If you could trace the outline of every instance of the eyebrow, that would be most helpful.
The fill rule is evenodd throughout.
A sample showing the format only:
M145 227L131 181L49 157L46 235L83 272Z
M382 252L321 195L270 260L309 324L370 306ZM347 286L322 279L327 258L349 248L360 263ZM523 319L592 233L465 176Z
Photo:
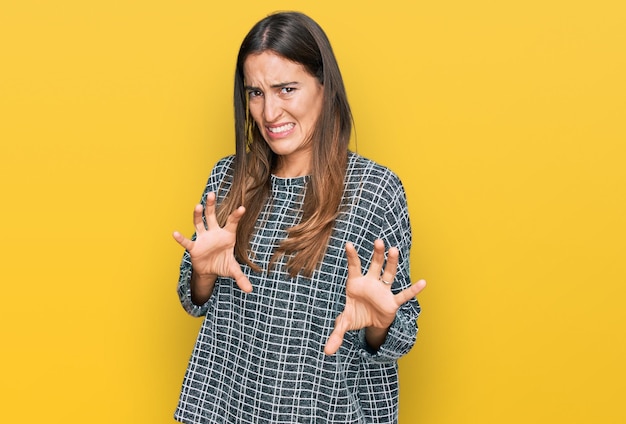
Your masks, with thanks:
M283 88L288 86L299 85L300 85L300 83L296 81L291 81L293 82L284 82L270 85L271 88ZM260 88L258 87L246 85L243 87L247 90L260 90Z

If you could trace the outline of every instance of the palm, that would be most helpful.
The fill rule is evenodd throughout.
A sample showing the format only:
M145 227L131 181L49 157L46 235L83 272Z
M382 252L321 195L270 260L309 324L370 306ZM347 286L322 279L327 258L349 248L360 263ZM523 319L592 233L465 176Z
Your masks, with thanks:
M213 274L225 276L229 276L232 272L233 266L237 267L239 266L234 257L235 233L223 228L218 227L205 230L196 231L196 240L191 242L191 246L188 250L192 260L194 271L203 274Z
M205 208L198 204L194 210L194 224L196 231L196 237L195 241L186 238L176 231L174 237L178 243L188 251L190 255L194 273L200 275L224 276L234 278L241 289L247 292L252 290L251 284L243 273L239 264L234 257L234 249L236 238L236 229L239 221L245 211L244 207L237 208L228 218L224 227L220 227L217 221L215 213L215 193L208 193ZM206 220L206 227L202 217Z
M371 281L367 274L356 278L349 278L346 287L346 304L344 310L341 315L343 319L350 323L348 330L356 330L372 326L380 328L387 328L394 319L398 306L391 290L377 278L375 281Z
M336 320L335 327L328 340L325 349L326 354L334 354L339 348L347 331L358 330L364 328L373 328L385 333L393 321L400 306L417 295L423 288L426 283L422 280L394 295L390 286L382 281L394 281L397 270L399 251L395 248L389 249L387 264L383 270L385 245L381 240L376 240L370 266L365 276L361 272L361 263L354 246L350 243L346 245L346 253L348 261L348 278L346 284L346 301L345 308Z

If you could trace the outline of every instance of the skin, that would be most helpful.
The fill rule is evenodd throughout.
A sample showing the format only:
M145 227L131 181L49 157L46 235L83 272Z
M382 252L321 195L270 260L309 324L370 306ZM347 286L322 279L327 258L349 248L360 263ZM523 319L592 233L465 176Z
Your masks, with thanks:
M309 171L312 152L309 137L321 110L323 95L323 86L300 65L271 52L248 56L244 64L245 83L250 97L250 112L267 143L279 159L275 175L282 177L292 177L306 175ZM335 354L342 344L345 332L366 328L366 340L372 348L377 349L381 346L400 306L413 298L424 289L426 282L421 280L395 295L391 292L391 285L384 284L381 280L394 281L397 270L399 253L396 247L389 248L385 267L385 246L383 240L376 240L370 266L366 274L362 274L360 260L355 247L350 242L345 246L348 265L348 276L346 284L346 304L344 310L337 318L324 350L327 355ZM254 289L234 256L237 225L246 211L242 205L229 216L223 228L218 225L215 212L215 193L208 193L205 208L200 205L195 206L193 217L197 240L193 241L174 231L173 238L190 253L192 265L191 294L193 302L198 305L204 304L211 296L218 275L233 278L240 289L248 294ZM272 133L271 128L280 128L279 133ZM205 228L203 216L207 224Z
M310 136L321 112L323 99L323 87L315 77L308 73L302 65L291 61L270 51L265 52L251 55L244 61L244 82L248 93L250 113L265 140L271 149L278 157L278 163L273 173L280 177L295 177L309 174L312 151Z

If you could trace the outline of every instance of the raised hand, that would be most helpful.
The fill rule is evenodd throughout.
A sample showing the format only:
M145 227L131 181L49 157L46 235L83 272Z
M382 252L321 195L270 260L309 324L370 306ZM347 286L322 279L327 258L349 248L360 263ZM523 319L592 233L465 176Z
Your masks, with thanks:
M400 306L415 297L425 287L426 283L423 279L394 295L391 290L391 284L394 280L397 271L399 252L397 248L393 247L389 249L385 269L383 270L385 246L383 240L376 240L374 244L374 250L370 267L364 276L361 272L361 263L355 248L351 243L346 243L346 254L348 262L348 277L346 285L346 304L344 310L336 319L334 329L327 342L324 350L326 354L331 355L337 352L343 341L344 334L348 331L366 328L366 338L371 347L378 348L382 344Z
M242 271L240 265L234 257L234 249L236 238L236 231L239 221L245 212L245 208L241 206L230 214L224 227L220 227L217 221L215 210L216 198L213 192L207 194L205 210L201 205L197 205L194 210L194 224L196 231L196 238L194 242L178 232L173 233L174 239L184 248L188 251L191 257L194 278L210 281L210 291L212 291L212 285L218 275L233 278L241 290L248 292L252 292L252 286L249 280ZM206 219L206 226L202 218Z

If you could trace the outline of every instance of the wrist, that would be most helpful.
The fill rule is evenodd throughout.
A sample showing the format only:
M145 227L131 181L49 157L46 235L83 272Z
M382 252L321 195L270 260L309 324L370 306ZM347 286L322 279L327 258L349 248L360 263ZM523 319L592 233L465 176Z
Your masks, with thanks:
M192 272L191 279L190 289L191 299L193 303L197 305L201 305L207 302L211 295L213 291L214 285L217 278L217 274L198 274Z
M372 326L365 329L365 340L370 347L375 350L378 350L385 340L389 330L389 327L381 328Z

